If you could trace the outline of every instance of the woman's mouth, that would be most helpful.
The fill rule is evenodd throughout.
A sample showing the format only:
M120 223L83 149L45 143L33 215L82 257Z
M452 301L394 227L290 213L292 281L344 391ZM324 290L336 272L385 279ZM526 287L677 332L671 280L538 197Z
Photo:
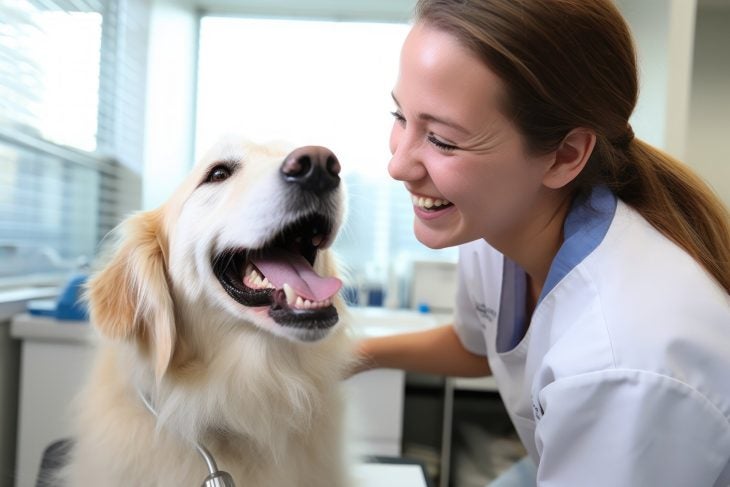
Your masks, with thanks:
M441 211L454 205L447 200L439 198L434 198L415 195L411 195L412 202L415 208L428 212L436 212Z

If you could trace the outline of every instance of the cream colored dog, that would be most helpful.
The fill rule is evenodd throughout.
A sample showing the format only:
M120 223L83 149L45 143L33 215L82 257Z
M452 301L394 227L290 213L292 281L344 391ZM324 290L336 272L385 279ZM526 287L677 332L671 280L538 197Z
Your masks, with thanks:
M229 473L238 487L341 487L349 484L342 443L343 413L339 387L351 355L349 336L339 317L343 312L334 262L328 248L342 221L343 199L336 156L323 147L304 147L288 153L266 147L228 141L221 143L206 156L168 202L156 210L133 215L117 231L117 241L106 265L90 279L88 290L91 320L105 338L89 382L80 399L76 441L64 477L71 486L200 486L209 473L197 446L208 449L219 468ZM144 405L147 399L155 414Z

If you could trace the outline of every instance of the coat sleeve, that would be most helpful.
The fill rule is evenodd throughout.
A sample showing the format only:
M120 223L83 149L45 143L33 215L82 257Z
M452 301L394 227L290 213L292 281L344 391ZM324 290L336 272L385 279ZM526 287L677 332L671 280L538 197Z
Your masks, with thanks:
M636 370L609 370L560 379L544 387L538 394L542 413L535 430L536 445L540 458L537 483L538 487L577 486L714 486L727 469L730 458L730 426L727 415L698 391L677 379L654 373Z

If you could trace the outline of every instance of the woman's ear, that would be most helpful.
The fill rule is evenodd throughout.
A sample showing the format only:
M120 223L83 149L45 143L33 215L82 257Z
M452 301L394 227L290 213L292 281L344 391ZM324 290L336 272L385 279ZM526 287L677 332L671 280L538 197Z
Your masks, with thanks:
M552 189L558 189L564 187L576 178L584 168L595 146L596 140L596 135L592 130L585 128L577 128L572 130L567 134L554 154L554 159L552 164L543 177L543 184Z
M86 296L89 304L90 320L103 335L114 340L138 341L150 349L153 356L156 379L161 379L168 367L174 351L176 332L173 302L168 285L166 267L167 244L162 231L162 216L159 211L138 213L127 220L118 229L119 241L107 264L92 276L87 285Z

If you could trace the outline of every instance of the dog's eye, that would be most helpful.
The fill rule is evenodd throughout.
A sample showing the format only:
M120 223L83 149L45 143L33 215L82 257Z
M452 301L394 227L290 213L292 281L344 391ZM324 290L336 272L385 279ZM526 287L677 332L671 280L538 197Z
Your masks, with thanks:
M231 169L224 165L219 165L212 168L207 177L205 182L219 182L223 181L227 179L231 176Z

